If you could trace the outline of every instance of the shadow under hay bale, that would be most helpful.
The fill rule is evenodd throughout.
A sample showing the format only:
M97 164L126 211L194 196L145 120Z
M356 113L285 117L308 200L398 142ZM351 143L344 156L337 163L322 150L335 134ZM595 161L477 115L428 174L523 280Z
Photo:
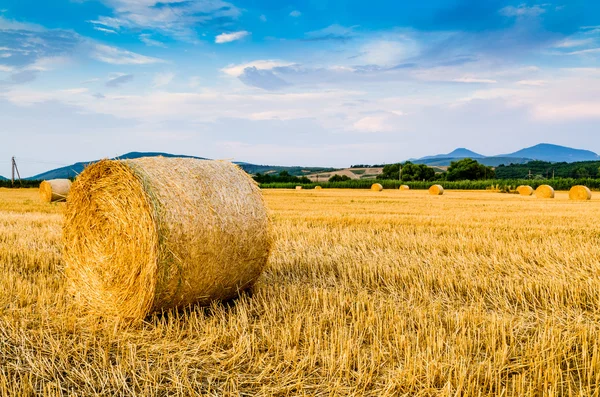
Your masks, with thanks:
M68 179L54 179L52 180L48 180L42 181L39 187L39 192L41 202L57 202L66 201L66 199L71 187L72 182Z
M517 189L518 194L522 196L532 196L534 192L534 190L531 186L527 185L520 185Z
M383 190L383 186L382 185L378 183L373 183L370 189L373 191L379 192Z
M444 193L444 188L440 185L432 185L429 189L429 194L432 195L443 195Z
M551 186L547 185L541 185L535 190L535 194L537 198L554 198L555 196L555 192L553 188Z
M569 199L571 200L582 201L591 200L592 195L591 191L588 187L581 185L576 185L571 188L569 192Z
M142 319L151 313L194 304L206 305L216 300L224 301L233 298L253 284L266 264L271 244L268 228L268 215L259 189L251 178L235 165L227 162L156 157L121 161L104 160L86 168L73 185L67 201L64 230L64 257L67 277L72 292L92 313L134 321Z

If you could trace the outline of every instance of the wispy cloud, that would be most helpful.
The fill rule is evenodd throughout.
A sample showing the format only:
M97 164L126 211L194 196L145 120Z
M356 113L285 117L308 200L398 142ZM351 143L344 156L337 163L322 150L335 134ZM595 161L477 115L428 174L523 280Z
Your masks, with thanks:
M207 27L219 27L229 24L240 16L242 11L227 1L219 0L184 1L179 0L100 0L113 9L114 16L101 16L91 23L100 24L113 29L152 29L166 35L180 39L193 39L195 35L195 29L200 26Z
M522 4L518 6L507 6L499 10L500 14L509 17L533 17L538 16L546 12L545 7L537 5L531 6L527 6L526 4Z
M98 26L93 26L93 27L95 30L110 34L117 34L117 32L116 31L111 29L105 28Z
M222 72L230 76L234 77L238 77L243 74L245 69L253 67L259 70L270 70L277 67L291 66L293 63L283 61L279 60L258 60L251 62L242 64L234 65L230 65L226 67L221 69Z
M122 74L111 78L105 83L106 87L113 88L115 88L132 81L135 75L131 74Z
M516 82L516 84L526 86L536 86L540 87L546 85L547 82L544 80L521 80Z
M267 90L279 90L286 87L290 85L290 84L276 75L270 70L261 70L254 67L248 67L244 69L244 72L239 77L240 80L247 85L256 87L261 88Z
M142 42L149 46L162 47L167 47L164 43L157 40L152 39L150 34L141 34L139 37Z
M456 78L452 80L453 82L466 83L472 83L489 84L493 84L497 83L497 81L492 79L485 79L469 77L459 77L461 78Z
M355 36L354 28L357 26L346 27L336 24L334 24L319 30L308 32L305 35L305 39L303 40L310 41L339 40L349 40Z
M175 74L170 72L167 72L163 73L156 73L153 79L153 87L158 88L158 87L162 87L167 85L174 79L175 75Z
M119 65L124 65L128 64L133 65L139 65L159 63L164 61L160 59L142 55L115 47L102 44L95 44L90 55L93 58L102 62Z
M242 39L243 38L249 35L250 33L246 31L240 31L236 32L228 33L223 33L215 37L215 43L220 44L231 42Z
M301 16L302 14L301 12L297 10L293 10L289 15L293 17L297 17L296 18Z

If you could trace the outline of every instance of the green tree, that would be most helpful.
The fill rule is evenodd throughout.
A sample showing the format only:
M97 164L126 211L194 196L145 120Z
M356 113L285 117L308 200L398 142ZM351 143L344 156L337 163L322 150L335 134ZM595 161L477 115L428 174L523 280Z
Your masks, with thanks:
M340 175L336 174L329 178L329 182L341 182L350 180L351 178L346 175Z
M457 161L453 161L447 171L446 178L448 181L469 180L475 180L492 179L496 176L493 168L481 164L475 160L469 158L465 158Z
M434 169L423 164L414 164L410 162L406 162L401 164L391 164L384 166L382 173L376 179L386 179L399 180L400 178L399 172L401 167L402 176L401 181L429 181L434 180L436 176Z

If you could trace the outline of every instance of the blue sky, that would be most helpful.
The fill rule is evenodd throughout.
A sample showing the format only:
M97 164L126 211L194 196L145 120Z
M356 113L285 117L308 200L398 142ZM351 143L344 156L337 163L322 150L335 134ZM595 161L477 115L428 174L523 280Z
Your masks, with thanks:
M484 154L507 153L542 141L600 151L600 2L588 0L562 1L450 0L410 1L335 1L111 0L0 0L0 174L9 174L9 157L15 155L25 176L60 165L118 155L130 151L161 151L266 164L344 166L360 163L387 163L466 147Z

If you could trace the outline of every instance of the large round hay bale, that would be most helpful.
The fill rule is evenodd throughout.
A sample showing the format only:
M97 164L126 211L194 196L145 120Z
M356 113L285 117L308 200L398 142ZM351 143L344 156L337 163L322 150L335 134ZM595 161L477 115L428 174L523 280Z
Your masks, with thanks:
M383 190L383 186L382 185L378 183L374 183L373 185L372 183L371 189L372 191L376 191L379 192Z
M569 199L572 200L590 200L592 196L591 190L585 186L581 185L577 185L572 187L569 192Z
M429 194L432 195L443 195L444 193L444 188L440 185L432 185L429 189Z
M535 190L535 194L537 198L554 198L555 196L555 192L553 188L551 186L547 185L541 185Z
M92 313L124 319L138 320L153 312L194 304L208 304L213 301L230 299L253 284L266 264L271 242L268 230L268 216L260 190L251 178L236 166L228 162L175 158L154 157L120 161L104 160L87 167L74 183L67 201L64 229L64 257L67 278L73 293Z
M399 189L400 190L410 190L410 187L407 185L401 185Z
M55 179L49 180L42 181L39 187L39 193L41 201L46 202L56 202L65 201L70 190L72 182L68 179Z
M534 190L531 186L527 185L520 185L517 189L518 194L524 196L529 196L533 195L534 191Z
M297 190L301 190L304 188L301 186L296 186L295 189Z
M322 187L317 185L317 187L316 185L314 189L317 190L321 190L322 188Z

